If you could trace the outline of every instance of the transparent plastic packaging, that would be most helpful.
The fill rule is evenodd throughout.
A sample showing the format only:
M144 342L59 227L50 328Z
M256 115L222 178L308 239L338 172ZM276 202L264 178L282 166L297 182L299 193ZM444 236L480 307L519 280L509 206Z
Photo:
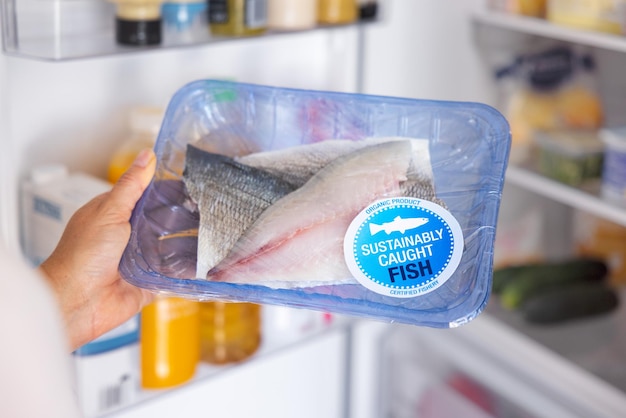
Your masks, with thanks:
M131 238L120 265L121 275L132 284L158 292L165 292L203 300L226 300L300 307L337 313L437 327L453 327L473 319L484 309L490 292L495 228L510 145L509 127L502 115L489 106L475 103L446 102L278 88L203 79L185 86L171 99L155 148L159 160L155 177L137 205L131 220ZM302 186L282 197L287 199L298 193L311 203L299 208L293 218L279 216L276 226L290 230L290 223L321 217L321 222L334 221L333 217L324 218L324 211L343 205L352 206L363 190L372 190L380 179L366 171L359 173L361 152L378 156L383 149L392 158L413 158L389 151L419 144L431 161L416 168L430 173L436 194L419 198L397 197L407 208L425 213L440 210L434 218L391 218L389 222L368 225L371 235L384 241L412 230L420 232L413 236L435 248L443 233L455 249L444 255L447 276L421 293L409 290L399 296L389 296L373 290L358 277L342 276L335 282L325 282L332 263L348 265L350 228L342 224L331 233L319 233L318 224L294 229L294 234L276 244L269 244L242 261L261 261L277 249L288 251L258 266L264 270L237 274L240 265L219 270L220 278L210 268L208 276L197 274L200 258L206 255L198 249L202 228L217 229L220 217L215 224L201 224L201 212L186 188L186 160L192 154L190 146L212 151L228 164L250 171L245 165L229 158L252 157L262 151L289 152L314 145L325 147L340 142L363 149L331 161ZM357 170L344 172L334 178L329 174L331 190L316 197L302 191L323 171L327 173L354 157ZM357 211L367 207L376 213L396 210L385 205L395 200L386 196L368 195ZM411 270L389 269L392 281L410 286ZM349 217L355 221L366 212L348 212L336 218ZM420 259L422 272L425 276L431 267L428 259ZM328 258L315 258L328 247L331 251ZM345 181L353 182L340 190L331 187ZM300 281L290 281L292 275L305 277ZM432 233L427 229L448 222ZM225 213L222 220L230 222L231 213ZM396 169L383 163L378 169ZM280 198L265 211L279 206ZM409 174L399 169L401 179ZM341 258L342 241L346 260ZM384 145L367 145L380 140ZM423 255L427 248L423 246L418 249ZM366 206L373 200L377 206Z

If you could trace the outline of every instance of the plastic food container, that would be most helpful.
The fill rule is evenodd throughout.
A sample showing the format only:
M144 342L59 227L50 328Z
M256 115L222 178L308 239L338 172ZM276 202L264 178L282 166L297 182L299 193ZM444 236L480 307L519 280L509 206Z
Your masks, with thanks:
M483 310L490 294L495 230L510 145L509 127L502 115L489 106L473 103L432 101L281 88L202 79L179 89L169 104L155 148L158 159L156 175L134 210L131 237L120 264L121 276L134 285L154 291L203 300L226 300L279 305L443 328L466 324ZM216 232L224 226L241 229L242 222L232 216L248 206L237 204L234 211L210 212L245 185L245 199L259 176L275 181L283 168L251 168L253 157L282 155L301 150L325 149L339 145L359 148L325 162L304 182L269 203L239 235L224 233L223 239L237 241L226 249L218 239L205 240L203 234ZM227 252L206 274L199 274L207 256L204 246ZM220 179L196 183L192 174L197 167L214 172ZM191 195L209 185L224 189L199 200ZM251 181L230 183L224 172L253 177ZM201 164L194 163L196 155L212 156ZM419 171L426 183L411 183ZM283 189L263 185L262 191ZM287 181L295 179L290 167ZM287 167L297 159L286 159Z
M605 145L605 158L602 179L602 194L606 199L622 205L626 205L626 127L612 129L604 129L600 131L600 136Z
M548 177L572 186L580 186L588 180L598 179L602 176L603 154L604 147L596 131L556 131L550 132L544 131L536 133L535 138L538 147L539 157L538 167L540 172Z

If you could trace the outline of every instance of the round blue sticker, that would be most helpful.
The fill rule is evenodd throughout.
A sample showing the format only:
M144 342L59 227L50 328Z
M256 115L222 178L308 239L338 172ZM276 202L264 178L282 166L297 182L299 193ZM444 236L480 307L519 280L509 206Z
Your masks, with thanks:
M362 285L375 292L388 296L403 298L415 297L431 292L447 281L459 265L463 250L463 235L458 221L444 208L430 201L408 197L399 197L379 200L371 204L357 215L348 228L344 241L344 254L349 270Z

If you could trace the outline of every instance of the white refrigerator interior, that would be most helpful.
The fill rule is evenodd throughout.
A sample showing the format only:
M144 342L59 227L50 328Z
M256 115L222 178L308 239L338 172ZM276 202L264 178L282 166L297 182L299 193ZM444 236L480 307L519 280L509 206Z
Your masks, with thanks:
M506 18L488 11L486 1L476 0L380 0L380 21L363 26L349 26L134 53L114 53L82 59L41 60L20 56L19 51L0 56L0 135L4 149L0 156L0 236L13 248L20 244L19 184L32 168L46 163L62 163L71 170L104 177L109 156L125 137L128 109L138 105L165 106L174 92L188 81L206 78L225 78L270 85L430 99L476 101L498 106L498 90L492 74L494 65L526 44L554 39L579 45L594 51L608 124L626 124L626 66L626 40L559 29L522 18ZM211 373L175 390L146 394L134 405L106 414L112 417L226 416L393 418L502 417L626 417L626 352L624 307L610 317L557 331L558 340L549 332L535 332L493 306L476 320L455 330L433 330L352 319L327 331L279 349L265 351L248 362ZM524 227L537 233L529 246L551 258L570 254L572 209L579 209L626 226L624 210L512 166L508 172L498 228L506 232L518 227L516 221L527 219Z

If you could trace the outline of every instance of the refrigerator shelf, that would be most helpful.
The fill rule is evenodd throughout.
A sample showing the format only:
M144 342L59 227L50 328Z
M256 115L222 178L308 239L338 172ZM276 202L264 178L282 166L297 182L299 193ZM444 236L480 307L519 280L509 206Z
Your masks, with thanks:
M525 324L519 316L500 308L495 296L490 302L484 314L471 323L457 329L444 331L395 324L381 338L381 412L376 416L413 417L520 417L546 418L559 417L583 418L590 417L621 417L626 407L623 343L624 339L618 325L626 313L624 306L609 315L577 321L561 325L539 327ZM453 394L464 397L465 405L452 398Z
M320 25L311 29L287 31L269 30L262 35L250 36L219 36L211 35L209 29L193 32L183 37L169 38L164 29L161 44L152 46L128 46L118 44L115 39L115 4L109 1L97 0L83 0L79 1L67 0L0 0L0 10L3 46L4 53L11 56L48 61L62 61L178 48L207 46L229 42L280 36L285 36L316 31L326 31L375 24L376 20L359 21L355 23L339 25Z
M476 23L488 25L489 26L557 40L623 53L626 53L626 37L622 36L605 33L579 29L556 25L546 20L500 12L486 10L482 10L474 13L473 18Z
M205 387L214 385L216 380L228 379L227 375L240 374L246 369L258 368L260 364L275 361L271 359L287 357L300 350L307 350L311 347L325 343L327 339L347 338L348 332L354 322L351 318L337 315L333 317L333 324L320 325L299 335L287 334L278 330L267 330L263 337L263 342L255 354L241 362L222 365L212 365L201 361L197 366L195 375L190 381L175 387L160 389L139 389L132 399L121 405L108 409L97 415L98 417L119 418L123 417L148 416L163 408L177 409L179 403L184 403L197 392L204 392L203 398L208 399L213 395L209 395ZM343 353L338 352L336 358L327 360L335 362L342 359Z
M585 190L571 187L545 177L529 169L512 165L508 165L505 179L508 183L516 185L550 199L595 215L622 225L626 227L626 211L625 209L603 199L597 190Z

